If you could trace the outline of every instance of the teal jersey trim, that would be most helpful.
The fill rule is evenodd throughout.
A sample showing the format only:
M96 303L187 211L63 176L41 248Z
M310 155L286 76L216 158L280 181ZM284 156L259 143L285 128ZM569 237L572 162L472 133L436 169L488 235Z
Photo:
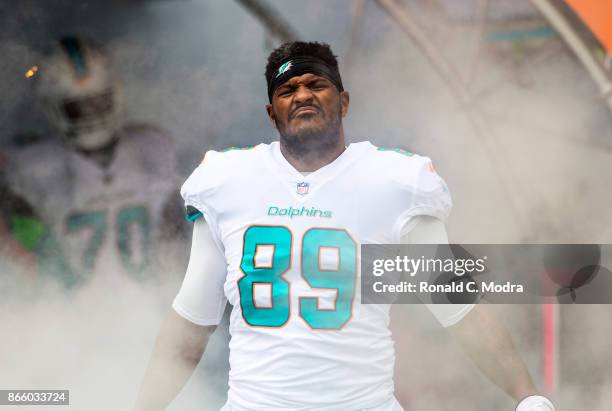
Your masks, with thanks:
M378 147L377 150L380 151L390 151L394 152L407 156L414 156L414 153L410 152L410 151L400 148L379 147Z
M187 206L186 207L186 212L185 219L189 222L194 222L198 219L203 216L203 213L199 210L193 206L189 205Z
M199 211L185 215L185 219L189 222L194 222L200 218L201 217L203 217L203 213Z
M232 146L221 150L219 151L223 153L230 151L243 150L249 150L254 148L255 146L236 147Z

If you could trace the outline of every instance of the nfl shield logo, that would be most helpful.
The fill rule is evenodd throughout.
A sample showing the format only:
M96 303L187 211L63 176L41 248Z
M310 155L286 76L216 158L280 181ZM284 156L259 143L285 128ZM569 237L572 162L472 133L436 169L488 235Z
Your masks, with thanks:
M309 187L309 183L307 182L301 182L297 183L297 190L296 188L297 194L298 194L303 196L307 194L308 194Z

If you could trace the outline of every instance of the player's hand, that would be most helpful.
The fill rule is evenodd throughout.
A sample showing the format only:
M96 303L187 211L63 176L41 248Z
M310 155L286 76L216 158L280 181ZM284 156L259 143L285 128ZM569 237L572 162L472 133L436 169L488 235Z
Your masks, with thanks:
M551 401L545 397L536 395L532 395L523 399L517 406L516 411L555 411L555 408Z

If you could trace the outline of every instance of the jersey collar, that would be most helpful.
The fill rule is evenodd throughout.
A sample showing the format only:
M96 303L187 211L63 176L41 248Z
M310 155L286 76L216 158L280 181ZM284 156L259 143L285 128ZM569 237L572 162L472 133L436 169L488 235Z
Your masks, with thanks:
M295 197L301 200L309 197L327 182L345 170L358 159L367 147L368 142L350 144L337 158L330 163L306 175L304 175L293 167L282 154L279 140L271 143L269 147L270 159L270 163L274 168L274 174L280 177ZM308 195L301 195L296 192L296 184L302 182L310 185Z

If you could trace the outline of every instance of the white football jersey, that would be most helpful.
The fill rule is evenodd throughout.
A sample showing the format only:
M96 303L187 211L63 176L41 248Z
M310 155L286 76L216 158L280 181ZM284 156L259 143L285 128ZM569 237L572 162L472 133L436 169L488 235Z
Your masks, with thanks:
M69 285L98 276L141 279L148 275L156 258L155 247L162 230L161 224L164 208L176 189L178 177L175 171L175 153L170 137L147 125L123 128L111 163L104 169L88 158L64 147L58 140L50 139L10 153L5 173L10 188L27 202L50 229L46 253L56 260L61 259L60 274Z
M370 243L399 243L401 228L415 215L429 215L445 220L451 208L451 199L445 183L435 172L429 159L397 149L378 148L368 142L352 144L333 162L305 176L293 168L281 153L279 142L246 149L232 149L222 152L208 151L204 160L183 185L181 192L187 207L197 209L204 215L216 244L226 258L227 270L198 290L181 289L173 305L179 314L199 325L218 325L227 300L233 307L230 320L230 372L227 410L360 410L393 403L394 348L389 329L389 306L360 304L360 245ZM458 313L446 311L449 317Z

